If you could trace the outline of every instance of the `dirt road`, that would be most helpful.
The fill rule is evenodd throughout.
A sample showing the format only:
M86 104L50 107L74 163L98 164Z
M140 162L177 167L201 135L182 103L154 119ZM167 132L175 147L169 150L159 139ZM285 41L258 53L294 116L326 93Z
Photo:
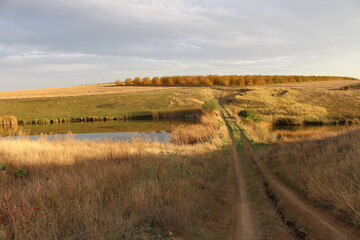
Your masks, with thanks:
M292 233L282 222L281 218L277 215L273 205L266 194L266 189L263 184L262 179L257 169L253 167L254 164L248 158L242 148L238 149L239 145L238 134L236 138L230 124L230 117L224 110L223 115L228 128L231 141L231 154L230 159L232 163L233 171L236 179L236 184L237 196L234 208L235 210L234 222L232 232L232 239L239 240L247 239L254 240L259 240L263 239L272 240L293 240L297 238Z
M287 212L290 212L292 216L294 216L300 224L309 228L309 234L302 236L303 239L337 240L356 240L360 239L360 234L354 231L355 230L340 223L333 217L313 206L303 199L291 189L279 180L272 173L264 164L255 158L249 142L237 124L235 122L237 129L240 133L243 140L243 144L248 155L257 166L272 191L276 193L277 197L279 198ZM250 238L241 238L244 239L252 239Z
M237 185L237 194L238 200L235 207L236 211L236 216L233 233L233 240L251 239L255 239L253 240L259 239L256 234L254 223L248 196L247 195L247 190L244 179L243 172L239 160L234 140L233 132L229 131L232 140L231 147L231 159L235 168L236 179Z

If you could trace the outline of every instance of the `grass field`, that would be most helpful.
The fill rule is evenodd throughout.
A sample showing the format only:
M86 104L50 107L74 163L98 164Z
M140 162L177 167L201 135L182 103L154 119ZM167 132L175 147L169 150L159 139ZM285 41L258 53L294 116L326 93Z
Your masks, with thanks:
M360 227L360 206L359 202L360 196L360 130L354 130L354 131L333 137L329 137L318 140L306 140L301 142L291 143L284 143L276 145L261 153L261 159L268 164L277 176L278 176L289 185L320 206L334 213L340 218L357 227Z
M229 108L236 115L242 111L248 111L246 116L235 116L245 130L247 135L255 143L268 143L257 152L258 156L281 180L320 207L334 214L343 221L353 226L360 227L360 206L358 202L360 195L360 181L359 148L360 131L358 126L344 127L329 126L320 128L310 127L303 127L296 131L285 129L279 129L272 131L273 124L288 125L310 123L320 123L324 124L347 119L357 123L360 118L360 92L354 87L347 90L331 90L334 85L329 82L328 87L324 86L315 88L309 83L296 84L296 87L284 87L271 86L247 88L248 90L235 90L223 98Z
M138 87L136 91L130 91L108 94L101 94L66 97L53 97L25 99L14 99L0 100L0 116L4 116L8 115L15 116L18 120L22 119L24 120L43 119L72 118L92 116L124 116L129 115L138 116L151 114L153 110L158 111L191 109L198 108L208 99L212 97L210 90L202 88L172 88L158 89L155 91L147 91L148 88ZM124 87L117 87L120 89L126 88Z
M167 89L172 89L176 87L164 86L118 86L114 84L99 84L97 85L80 86L57 88L36 89L30 90L10 91L4 92L0 92L0 99L24 99L43 98L66 97L83 96L94 95L113 94L118 93L118 94L134 92L138 92L157 91Z
M312 90L317 89L340 89L349 86L355 86L359 84L359 81L353 80L339 80L337 81L318 81L310 82L290 83L285 83L273 84L265 85L265 87L270 87L270 88L274 87L276 88L280 87L291 88L312 89Z
M259 119L272 124L287 125L316 124L327 124L337 122L343 122L347 120L359 121L360 117L360 92L355 90L344 91L340 90L306 89L299 89L258 87L256 88L249 88L249 92L239 92L234 98L232 105L238 112L251 110L254 111Z
M227 147L223 130L224 126L218 118L212 118L214 133L210 142L188 145L149 143L138 141L133 143L108 141L100 142L65 140L58 141L0 140L0 213L0 239L7 239L126 239L226 239L229 233L231 217L231 198L228 194L232 186L227 184L229 167ZM194 135L199 135L192 129Z
M229 138L223 122L217 113L202 116L201 124L177 128L172 133L172 143L146 143L139 141L131 143L106 141L100 142L66 140L50 141L42 139L37 142L25 140L0 140L0 196L5 200L0 202L1 215L0 238L37 239L56 238L67 239L229 239L236 198L233 167L229 161ZM256 143L267 143L258 154L282 180L316 204L340 216L345 215L342 220L360 227L359 184L359 130L348 134L349 129L337 131L327 130L316 131L307 129L296 132L285 130L271 131L274 124L288 125L309 123L322 124L350 120L356 123L360 116L360 93L355 87L344 90L334 90L334 83L325 81L322 87L302 83L302 88L295 87L273 86L239 88L232 87L188 88L129 87L129 92L121 92L122 86L117 88L119 92L80 93L74 90L62 92L44 90L42 97L30 97L32 93L28 92L18 99L12 99L10 95L0 101L0 116L14 116L19 119L70 118L92 116L107 116L142 115L154 112L201 108L206 101L217 96L246 131L247 136ZM253 164L245 149L239 145L238 150L242 166L246 170L245 181L251 203L249 207L255 217L254 229L273 240L282 235L291 240L285 227L274 213L263 187L259 171ZM240 135L235 135L235 139L240 145Z

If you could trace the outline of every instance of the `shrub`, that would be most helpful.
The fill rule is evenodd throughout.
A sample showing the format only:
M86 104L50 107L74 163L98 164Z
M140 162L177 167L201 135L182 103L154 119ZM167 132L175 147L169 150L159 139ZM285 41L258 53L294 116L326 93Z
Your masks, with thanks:
M0 164L0 170L4 171L8 169L9 169L9 165L7 164Z
M19 176L27 176L28 174L27 170L20 168L16 170L16 175Z
M130 81L124 81L127 85L133 83L138 85L143 84L147 85L153 83L151 84L158 85L162 84L165 85L198 85L209 86L213 85L224 86L249 86L271 84L276 83L299 82L311 81L350 80L355 80L357 79L348 77L328 76L315 76L277 75L226 75L222 76L218 75L208 75L206 76L173 76L155 77L151 79L151 83L147 77L142 79L139 77L137 77L130 83Z
M138 85L142 84L142 81L140 77L136 77L133 82L134 84Z
M115 85L123 85L124 83L120 80L116 80L115 83Z
M152 83L151 79L149 77L145 77L144 79L143 77L142 84L147 85L151 85Z
M160 85L161 83L160 78L158 77L153 77L152 80L152 84L156 85Z
M213 112L219 109L219 104L218 100L214 98L215 99L212 99L208 100L204 103L203 108L206 112Z
M134 84L133 83L133 82L131 78L128 78L125 80L125 84L128 85Z
M162 84L167 85L173 85L174 83L173 78L171 77L164 77L160 78Z
M253 109L248 109L250 110L243 110L238 113L239 116L248 120L254 121L255 122L259 122L260 120L259 115L258 117L257 111Z

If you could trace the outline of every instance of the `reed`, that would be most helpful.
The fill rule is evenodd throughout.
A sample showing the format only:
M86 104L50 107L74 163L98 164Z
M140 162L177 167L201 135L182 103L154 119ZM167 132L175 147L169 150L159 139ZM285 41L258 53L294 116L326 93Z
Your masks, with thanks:
M18 125L18 122L16 117L12 116L0 116L0 126L14 126Z
M200 120L200 124L192 125L183 127L175 128L171 133L171 142L178 145L183 145L210 142L217 140L219 136L221 137L226 130L223 125L220 117L214 114L207 113L201 116Z
M226 216L211 211L225 212L225 208L229 208L221 198L227 175L228 164L226 155L220 147L209 143L193 146L181 146L137 141L133 143L121 142L99 142L67 140L49 141L45 137L40 141L20 140L0 140L0 239L90 239L156 239L179 238L188 239L196 235L203 239L213 239L219 235L214 225L219 224L223 230ZM212 222L211 227L207 222Z
M196 235L201 239L214 239L220 236L226 239L230 224L230 218L224 214L232 207L223 199L227 197L227 186L229 166L227 152L222 146L224 136L219 136L219 132L224 132L217 116L213 115L202 116L202 123L196 127L206 126L213 129L212 141L202 141L193 145L149 142L136 139L132 142L120 142L106 141L102 142L76 141L71 138L48 141L44 135L39 141L32 141L22 137L18 140L0 139L0 239L90 239L189 239Z

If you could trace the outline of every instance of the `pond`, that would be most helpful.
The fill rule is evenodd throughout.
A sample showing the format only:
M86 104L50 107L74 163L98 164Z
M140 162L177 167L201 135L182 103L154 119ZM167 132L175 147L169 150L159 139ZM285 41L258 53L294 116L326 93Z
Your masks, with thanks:
M50 124L48 125L34 125L18 126L14 128L2 129L0 127L0 138L9 138L16 139L24 137L34 140L38 140L42 135L46 135L49 140L53 140L61 138L72 137L77 140L96 140L100 141L105 139L114 140L120 140L131 141L134 137L138 137L142 139L146 139L150 141L169 142L171 137L170 138L171 131L176 128L192 124L196 124L195 122L183 121L175 121L171 120L163 121L153 121L145 120L143 121L136 120L132 121L119 121L103 122L81 123Z

